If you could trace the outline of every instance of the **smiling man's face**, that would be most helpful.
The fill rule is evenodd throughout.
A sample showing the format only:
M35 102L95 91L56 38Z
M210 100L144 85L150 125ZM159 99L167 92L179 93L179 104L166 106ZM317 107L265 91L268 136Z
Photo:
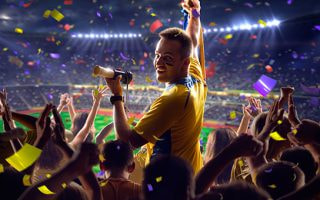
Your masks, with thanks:
M179 80L181 77L181 69L184 63L184 59L181 58L181 46L179 42L177 41L161 38L158 43L155 51L154 66L156 70L157 76L157 80L160 82L173 82Z

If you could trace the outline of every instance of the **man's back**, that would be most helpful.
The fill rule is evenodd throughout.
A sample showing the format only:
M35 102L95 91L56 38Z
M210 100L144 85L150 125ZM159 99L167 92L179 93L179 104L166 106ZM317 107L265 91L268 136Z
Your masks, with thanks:
M141 186L129 180L124 179L120 179L110 178L100 182L101 190L102 188L103 199L114 200L138 200L141 192Z

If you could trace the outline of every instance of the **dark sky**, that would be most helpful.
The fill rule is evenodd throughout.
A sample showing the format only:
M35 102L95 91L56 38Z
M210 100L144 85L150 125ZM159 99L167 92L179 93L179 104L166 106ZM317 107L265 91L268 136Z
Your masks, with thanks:
M69 33L82 32L102 31L107 32L134 31L142 33L147 32L150 24L157 19L161 20L165 26L181 26L182 15L180 9L178 0L84 0L73 0L73 5L64 5L64 0L0 0L0 31L13 32L16 27L22 28L25 33L41 33L64 32L62 26L66 24L74 25L73 29ZM215 22L218 26L231 26L235 24L244 22L255 23L260 19L269 20L276 18L283 21L310 14L320 13L320 0L271 0L267 1L249 0L201 0L202 9L201 18L205 28L211 22ZM51 10L56 9L66 16L59 23L50 17L47 19L42 16L46 9Z

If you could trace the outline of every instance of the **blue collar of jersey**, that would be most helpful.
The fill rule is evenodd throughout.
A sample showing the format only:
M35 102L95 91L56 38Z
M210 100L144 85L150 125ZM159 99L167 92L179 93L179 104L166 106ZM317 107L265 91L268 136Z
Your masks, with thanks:
M176 85L182 85L186 86L189 90L193 87L195 83L199 82L199 80L198 80L192 76L188 75L187 77L182 78L175 82L174 83L170 83L166 88L166 90L169 90L170 89Z

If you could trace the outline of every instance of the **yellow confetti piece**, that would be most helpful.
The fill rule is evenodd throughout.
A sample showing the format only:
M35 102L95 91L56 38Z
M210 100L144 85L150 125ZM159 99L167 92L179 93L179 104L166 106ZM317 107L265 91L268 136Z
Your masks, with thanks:
M25 144L21 149L11 156L7 158L6 159L7 162L18 171L20 172L32 165L39 157L42 151L42 150L35 147L29 144Z
M37 51L38 56L42 51L41 48L38 48L38 53Z
M252 58L253 56L253 58L257 58L261 55L257 54L253 54Z
M209 26L216 26L217 24L215 22L211 22L210 21Z
M102 162L106 161L105 160L104 156L101 154L99 154L99 160Z
M157 15L155 13L151 13L151 16L155 17Z
M274 140L278 141L282 141L286 140L286 139L282 137L279 133L275 131L275 132L270 133L270 137Z
M51 177L51 174L46 174L46 177L49 178Z
M147 83L152 83L153 82L151 78L148 76L147 75L145 79Z
M282 124L282 122L283 121L279 120L278 119L277 124L281 125L279 124Z
M136 62L133 58L132 61L133 65L136 65Z
M56 44L58 47L61 43L61 41L57 41Z
M28 186L32 185L31 182L31 176L26 174L26 175L23 176L23 184L24 186Z
M3 51L8 51L8 48L4 47L6 48L3 48Z
M227 34L224 38L227 40L229 40L233 38L233 35L231 34Z
M243 168L244 164L243 160L239 160L238 163L241 168L242 166Z
M23 29L19 28L15 28L15 32L21 34L23 34Z
M295 135L296 135L298 131L296 130L298 129L295 129L291 132Z
M95 97L97 97L99 93L100 92L96 89L94 89L93 92Z
M262 25L263 27L267 26L267 23L263 20L259 19L261 20L258 20L258 23Z
M161 176L156 178L156 182L158 183L162 181L162 177Z
M0 173L3 173L4 171L4 167L1 163L0 165Z
M66 189L67 185L66 183L62 183L61 185L64 189L65 187Z
M256 64L251 64L247 67L247 71L248 70L254 67L255 65Z
M55 19L55 20L59 22L60 21L64 18L64 15L57 10L55 8L51 13L51 17Z
M49 195L56 194L50 190L44 185L41 186L39 186L38 189L41 193Z
M156 136L153 135L154 138L158 141L163 141L165 139L161 139Z
M48 18L50 16L51 12L51 10L46 10L43 14L44 19L45 18Z
M127 121L129 125L130 125L134 122L135 118L133 115L132 117L130 117Z
M230 119L232 120L236 118L236 112L235 111L231 111L230 114Z
M101 90L105 89L106 86L101 84L99 86L99 90Z
M274 184L270 184L272 185L268 185L268 187L274 189L278 187Z
M100 185L102 187L108 184L106 183L108 182L101 182Z

